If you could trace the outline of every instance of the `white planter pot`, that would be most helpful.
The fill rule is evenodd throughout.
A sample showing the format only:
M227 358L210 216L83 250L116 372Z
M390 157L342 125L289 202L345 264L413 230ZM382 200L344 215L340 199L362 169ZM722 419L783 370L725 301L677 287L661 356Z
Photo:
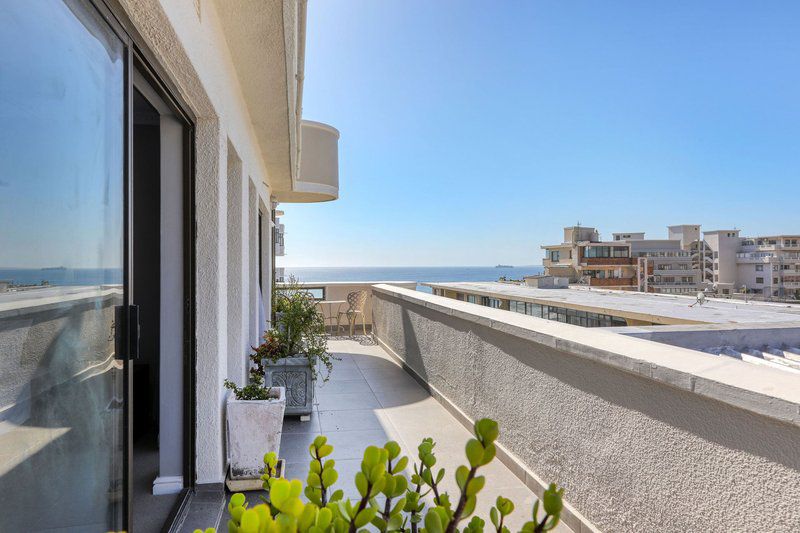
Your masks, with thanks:
M227 441L231 480L260 478L265 453L273 451L279 454L283 420L286 404L285 387L272 387L270 392L274 399L264 400L236 400L234 396L230 395L227 402Z

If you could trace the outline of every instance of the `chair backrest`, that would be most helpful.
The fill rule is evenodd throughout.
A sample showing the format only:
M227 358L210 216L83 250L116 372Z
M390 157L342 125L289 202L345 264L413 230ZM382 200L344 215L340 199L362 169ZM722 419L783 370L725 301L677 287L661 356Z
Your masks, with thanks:
M358 291L350 292L347 296L349 311L359 311L363 312L367 299L368 294L366 290L360 290Z

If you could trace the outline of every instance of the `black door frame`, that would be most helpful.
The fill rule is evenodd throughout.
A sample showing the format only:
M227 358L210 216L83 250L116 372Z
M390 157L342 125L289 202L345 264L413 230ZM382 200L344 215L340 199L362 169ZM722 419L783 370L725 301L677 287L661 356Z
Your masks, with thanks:
M180 515L195 484L195 381L195 223L194 208L195 204L194 175L194 127L193 122L169 91L141 52L134 44L133 51L133 68L144 77L147 82L183 124L184 133L182 151L183 173L183 292L184 296L183 315L183 471L184 487L167 520L167 525ZM132 437L132 431L128 431L129 442Z
M125 285L121 335L126 341L125 346L134 346L132 328L127 328L129 318L127 311L131 303L133 284L132 270L133 230L132 209L133 187L133 69L139 71L184 124L183 169L183 252L184 261L183 380L183 432L184 488L170 514L165 527L180 515L195 487L196 473L196 378L195 305L196 285L195 276L196 254L195 181L195 128L196 118L155 58L117 0L89 0L125 46L125 75L123 92L125 113L124 124L124 243L123 278ZM132 500L132 374L129 354L125 355L128 360L124 366L123 465L123 530L133 531Z

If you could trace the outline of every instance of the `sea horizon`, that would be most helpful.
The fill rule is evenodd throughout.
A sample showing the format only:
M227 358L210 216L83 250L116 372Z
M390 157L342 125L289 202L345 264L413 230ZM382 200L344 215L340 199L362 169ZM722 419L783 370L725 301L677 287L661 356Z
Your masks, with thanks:
M430 292L429 288L418 284L429 282L469 282L496 281L502 277L506 279L520 279L527 275L541 274L544 268L540 265L522 265L520 266L416 266L394 267L382 266L360 267L284 267L285 279L293 277L302 282L337 282L346 281L353 282L364 281L368 282L387 281L413 281L418 283L417 290Z

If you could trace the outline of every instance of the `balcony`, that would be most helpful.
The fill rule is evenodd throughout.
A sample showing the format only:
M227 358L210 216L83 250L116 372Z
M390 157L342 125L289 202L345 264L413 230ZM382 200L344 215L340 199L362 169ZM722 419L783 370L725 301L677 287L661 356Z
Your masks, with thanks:
M787 261L788 262L794 262L800 260L800 253L786 252L781 253L767 252L741 252L736 254L737 262L740 263L763 263Z
M275 190L275 197L278 202L295 203L305 203L331 201L337 199L339 194L338 147L339 131L330 126L322 123L307 120L303 120L301 128L302 144L298 174L292 185L291 190Z
M637 259L625 257L623 258L618 257L608 258L597 258L583 257L581 260L581 266L615 266L628 265L633 266L637 265Z
M563 484L569 508L564 523L574 531L656 531L664 528L664 503L668 502L675 529L702 531L760 530L778 518L796 521L800 515L784 503L800 499L800 456L790 444L800 439L799 399L796 374L734 359L595 329L588 329L388 286L373 287L373 312L376 341L386 352L368 352L385 361L388 374L372 373L399 388L410 381L388 364L398 363L462 424L487 415L497 419L501 428L499 459L517 478L538 493L544 480ZM419 400L411 393L393 392L398 404L381 403L387 392L375 392L379 406L372 409L382 428L411 441L424 434L439 431L447 419L437 410L422 428L410 422L416 406L436 405L425 395ZM707 330L690 335L688 331L681 338L688 342L708 336ZM730 431L757 425L759 432ZM663 326L654 328L696 328L702 326ZM674 487L682 487L682 496L676 499ZM452 454L461 454L460 446L453 446ZM756 482L777 479L777 484ZM774 338L767 330L762 337Z
M274 244L275 256L285 256L285 225L281 223L276 223L273 229L273 238Z
M607 287L636 286L638 282L636 278L628 277L623 278L589 278L589 285L592 287Z

